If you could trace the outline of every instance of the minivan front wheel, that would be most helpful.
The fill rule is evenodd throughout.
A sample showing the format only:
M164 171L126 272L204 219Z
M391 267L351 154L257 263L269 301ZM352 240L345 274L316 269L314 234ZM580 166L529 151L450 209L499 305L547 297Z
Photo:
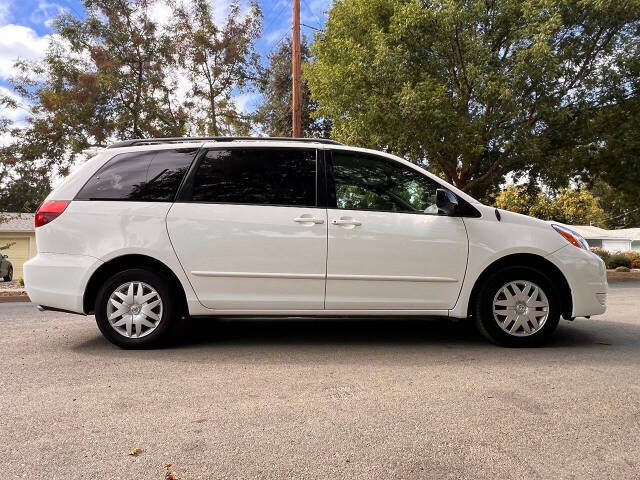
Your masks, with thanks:
M538 270L527 267L509 267L493 273L482 286L478 294L475 308L476 324L480 332L491 341L504 346L535 346L544 343L557 327L560 317L561 307L556 289L548 277Z
M98 293L95 308L95 313L97 324L102 333L109 341L123 348L143 348L156 345L166 336L175 314L175 303L171 297L169 283L161 276L145 269L130 269L115 274L107 279Z

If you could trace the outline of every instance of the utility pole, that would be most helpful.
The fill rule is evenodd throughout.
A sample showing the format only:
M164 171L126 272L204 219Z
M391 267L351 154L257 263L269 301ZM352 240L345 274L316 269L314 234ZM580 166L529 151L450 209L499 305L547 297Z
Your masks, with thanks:
M302 137L301 118L301 61L300 38L300 0L293 0L293 21L292 56L292 110L292 137Z

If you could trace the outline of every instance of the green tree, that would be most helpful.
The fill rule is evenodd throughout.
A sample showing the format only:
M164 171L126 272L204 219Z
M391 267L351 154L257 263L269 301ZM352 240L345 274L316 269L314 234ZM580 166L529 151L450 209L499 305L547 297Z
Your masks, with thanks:
M592 137L584 132L575 136L575 129L606 106L612 113L620 108L618 104L631 93L628 63L637 56L640 40L640 1L598 0L495 0L338 0L330 11L324 34L318 35L312 49L315 59L306 70L312 95L319 105L316 115L334 119L333 136L349 143L382 148L424 164L463 190L483 197L496 190L507 172L533 172L541 175L547 159Z
M16 161L40 164L65 175L79 152L92 145L104 145L114 138L130 138L180 135L185 133L188 114L175 97L174 41L149 16L149 2L142 0L85 0L83 4L87 12L86 18L77 18L68 14L58 17L54 23L55 33L44 58L36 63L17 62L19 73L12 81L13 88L25 101L22 107L29 110L26 128L12 130L17 140L14 155Z
M552 220L567 224L582 225L594 225L602 227L606 227L606 216L598 198L586 189L577 189L569 188L561 190L556 196L550 196L543 193L537 188L527 185L520 185L508 184L496 197L494 203L496 207L546 220Z
M629 191L623 188L613 187L598 177L589 187L590 191L598 198L603 209L606 213L606 219L605 223L607 228L631 228L640 227L640 204L638 201L639 196L637 192ZM637 172L630 172L631 176ZM640 181L637 186L640 190Z
M196 121L195 132L215 136L238 132L246 134L250 128L249 118L238 112L235 104L232 100L232 93L243 90L256 75L259 63L259 57L255 51L254 42L261 32L262 13L257 3L251 3L249 13L243 17L240 13L240 6L238 0L234 0L229 7L229 14L225 24L221 26L216 24L210 0L195 0L186 6L181 4L175 11L176 19L173 29L175 35L173 41L178 51L181 65L186 68L191 83L190 94Z
M259 84L259 90L263 97L263 101L255 115L255 119L269 136L292 136L292 56L290 42L283 42L278 49L268 56L269 65L262 73ZM326 118L313 118L313 114L317 108L317 104L311 97L305 75L303 75L301 100L302 108L301 120L304 137L314 137L329 138L332 123ZM309 63L311 57L310 50L306 37L302 36L301 45L301 56L303 64Z
M530 191L532 190L525 185L518 186L514 184L508 184L496 197L494 205L498 208L526 215L529 215L531 210L535 203L539 193Z
M25 163L20 163L13 165L4 162L0 162L0 186L0 212L27 212L34 213L50 191L51 187L49 174L43 167ZM0 217L0 224L4 220Z
M200 0L187 7L175 4L173 25L160 25L149 15L154 0L83 0L87 15L83 19L67 14L56 18L51 42L43 60L31 63L20 61L16 63L18 73L11 81L12 87L23 102L5 96L0 99L2 106L22 109L27 112L26 126L18 128L5 119L0 119L0 133L7 134L15 140L0 149L0 208L30 211L48 191L51 178L56 175L65 176L81 152L88 147L104 145L115 139L179 136L189 133L225 133L238 126L247 131L247 121L236 112L230 94L244 87L257 60L252 45L260 26L260 11L254 4L247 16L240 16L238 2L231 3L228 21L221 27L216 27L208 2ZM181 94L186 70L188 96Z
M605 226L606 217L604 211L600 205L598 199L590 192L583 189L574 189L568 188L560 193L553 203L553 217L552 219L566 224L581 225L593 225L602 227Z

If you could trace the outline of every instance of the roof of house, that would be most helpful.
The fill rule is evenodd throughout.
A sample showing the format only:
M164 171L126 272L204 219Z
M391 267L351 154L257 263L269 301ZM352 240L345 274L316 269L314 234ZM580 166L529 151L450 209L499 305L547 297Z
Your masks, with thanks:
M31 213L2 213L0 216L7 217L7 221L0 221L0 232L7 232L11 233L18 232L32 232L35 230L34 221L35 214Z
M634 228L610 230L588 225L568 225L568 227L572 229L587 239L615 239L636 240L640 240L640 228Z

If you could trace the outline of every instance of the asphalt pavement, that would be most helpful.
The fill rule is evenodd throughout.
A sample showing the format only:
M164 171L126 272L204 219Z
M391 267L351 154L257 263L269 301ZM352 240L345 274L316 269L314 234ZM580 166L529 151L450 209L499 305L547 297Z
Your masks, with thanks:
M608 312L603 316L562 322L551 344L541 349L506 349L489 344L464 322L452 323L445 319L281 320L190 321L169 348L146 351L121 351L102 338L92 317L37 311L34 305L23 303L0 304L0 456L4 478L55 479L162 479L168 462L181 480L237 478L489 479L502 478L640 478L640 283L615 283L611 285ZM142 450L136 457L128 454L134 447Z

